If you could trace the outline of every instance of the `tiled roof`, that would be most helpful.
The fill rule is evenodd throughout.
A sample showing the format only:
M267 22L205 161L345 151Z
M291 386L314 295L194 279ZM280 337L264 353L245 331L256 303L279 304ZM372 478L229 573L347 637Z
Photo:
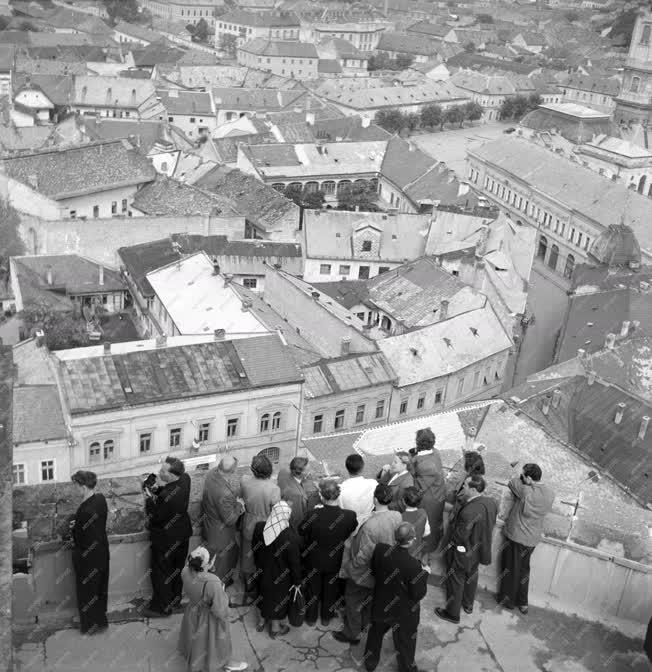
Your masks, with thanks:
M415 23L407 28L407 32L428 35L440 38L442 38L450 32L451 28L448 24L434 24L427 21L420 21Z
M379 42L376 48L378 51L382 51L404 53L412 55L421 55L430 56L438 53L438 47L436 43L427 36L414 33L405 34L386 31L381 34Z
M125 140L89 144L67 148L40 151L18 157L1 159L0 163L5 173L10 177L29 186L48 197L57 200L114 189L123 186L146 183L155 179L156 172L151 163Z
M92 140L114 140L131 138L137 143L140 150L143 154L147 154L157 141L171 144L174 149L186 148L191 145L190 140L184 141L180 131L165 121L157 120L99 118L80 115L76 120Z
M546 40L544 35L540 33L535 32L523 31L518 34L517 37L520 36L524 40L527 45L532 46L546 46Z
M226 172L220 167L209 172L196 182L197 186L219 194L235 201L238 211L254 224L267 230L273 228L275 224L292 213L296 213L296 219L298 227L298 207L292 202L270 186L266 185L255 177L236 169Z
M320 58L318 62L318 72L321 73L333 74L336 73L341 73L342 67L337 59L324 59Z
M32 77L35 75L57 75L61 76L77 74L82 75L86 74L88 70L85 62L55 60L32 58L28 54L18 53L16 56L16 73L29 73ZM24 77L17 81L15 79L13 83L15 91L18 82L24 82Z
M521 126L534 130L548 132L555 130L561 136L571 142L578 144L590 142L596 135L609 134L613 132L617 132L608 115L593 117L585 117L575 113L580 106L567 107L567 103L553 106L541 106L525 115L520 122Z
M169 115L203 115L207 117L213 117L214 115L212 108L210 94L206 92L175 90L176 91L156 89L156 95L161 98L161 102Z
M310 43L294 41L285 41L271 40L264 38L256 38L239 47L240 50L254 54L271 57L282 57L305 58L314 59L318 58L317 50L314 44Z
M29 338L13 346L12 350L14 369L14 384L18 386L39 386L56 385L56 380L50 362L49 353L46 347L39 346L36 338Z
M537 65L499 59L484 56L465 52L462 52L448 59L447 65L453 67L457 67L483 69L492 69L495 71L510 71L527 75L540 68Z
M0 151L3 155L7 155L17 152L29 151L45 147L51 140L53 133L53 128L50 126L42 126L20 127L0 125Z
M135 67L152 67L159 64L170 63L175 63L181 59L185 52L175 47L159 43L154 43L140 49L132 49L132 54L134 61Z
M565 81L561 83L563 87L595 92L608 96L616 96L620 91L621 84L617 78L596 78L578 74L571 74Z
M212 92L215 105L217 109L235 109L243 111L264 111L268 112L282 110L293 105L302 104L298 101L306 96L306 90L292 90L253 88L221 87L215 87Z
M76 106L101 107L117 107L138 109L145 101L155 97L156 93L153 82L149 80L135 82L123 77L93 76L87 76L75 75L73 79L73 88L71 94L71 104Z
M399 383L401 387L444 376L480 362L489 357L508 350L512 343L490 305L486 303L484 308L469 311L448 319L402 335L391 337L378 341L378 346L385 355L399 376Z
M53 104L61 106L66 106L70 104L72 92L72 78L70 75L48 74L38 74L16 73L12 82L14 94L22 88L36 87L42 91L50 100Z
M336 282L312 283L313 287L318 291L327 295L334 299L348 310L355 306L365 302L368 300L367 280L342 280Z
M470 156L474 155L530 184L535 189L554 198L560 203L606 228L611 224L622 222L631 227L639 242L642 250L648 250L652 255L652 234L649 230L650 202L647 198L590 170L581 167L549 151L520 138L502 138L468 150Z
M12 440L15 445L23 443L47 441L65 438L67 434L57 385L32 385L15 387L13 391L13 407Z
M149 272L160 268L180 259L182 254L174 249L171 239L167 238L161 240L153 241L127 247L118 248L118 254L127 271L143 296L150 297L154 296L154 291L146 276Z
M297 28L301 25L297 16L290 12L248 12L237 9L226 12L217 19L221 22L252 27L290 27Z
M171 239L179 244L183 255L203 250L208 255L272 258L281 257L302 258L301 247L299 244L256 239L236 240L228 240L226 236L220 235L205 236L197 234L182 234L172 234Z
M305 380L304 394L306 399L320 398L333 394L358 390L393 382L397 377L382 352L362 355L357 354L334 359L322 360L314 365L303 369Z
M158 175L155 180L140 188L134 196L133 207L147 215L154 216L184 216L197 214L229 216L238 215L234 208L234 203L228 199L167 177L163 175Z
M234 341L212 342L74 359L60 359L59 372L67 404L72 414L90 413L154 403L177 402L181 400L274 385L281 385L301 382L302 377L278 335L272 334Z
M120 20L114 27L114 31L145 41L154 42L165 39L160 33L151 30L146 27Z
M462 89L471 91L475 93L493 95L511 95L516 93L516 88L508 78L503 76L499 76L489 75L469 70L460 70L451 77L451 81L457 86Z

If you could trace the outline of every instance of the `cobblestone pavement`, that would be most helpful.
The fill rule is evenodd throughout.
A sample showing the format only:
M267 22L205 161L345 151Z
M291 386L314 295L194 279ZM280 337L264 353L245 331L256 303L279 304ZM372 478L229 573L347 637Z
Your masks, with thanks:
M433 608L442 602L442 592L432 585L422 605L416 662L423 671L434 672L649 672L650 668L642 651L642 640L628 638L605 627L532 606L528 616L499 609L489 594L479 594L473 615L464 615L459 626L440 621L433 613ZM37 630L15 635L15 672L110 672L185 672L184 664L175 651L181 615L159 620L116 620L105 634L85 638L73 629L53 631ZM328 629L321 627L294 629L286 636L275 640L255 631L256 618L252 608L233 609L232 637L237 657L247 661L254 672L355 672L365 669L359 664L364 646L349 647L334 640ZM378 672L389 672L397 669L390 635L387 635ZM124 619L124 615L115 614L113 618Z

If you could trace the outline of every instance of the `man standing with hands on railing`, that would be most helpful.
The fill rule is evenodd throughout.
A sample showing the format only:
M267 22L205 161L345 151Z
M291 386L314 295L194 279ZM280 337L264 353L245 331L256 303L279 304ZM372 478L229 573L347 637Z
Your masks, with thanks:
M542 537L545 516L551 512L555 494L550 487L541 482L542 470L537 464L529 463L523 466L522 474L511 479L508 484L509 495L508 510L505 520L504 532L506 539L502 554L502 577L497 598L504 607L511 610L516 607L525 615L528 611L528 596L530 565L530 558L535 547Z

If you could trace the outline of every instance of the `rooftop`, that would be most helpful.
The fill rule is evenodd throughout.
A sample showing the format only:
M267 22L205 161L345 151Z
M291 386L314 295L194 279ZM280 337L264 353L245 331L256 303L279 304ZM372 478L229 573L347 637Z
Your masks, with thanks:
M587 143L594 139L596 135L609 134L615 131L609 115L600 113L590 108L572 103L542 105L525 115L520 122L520 126L536 131L557 133L567 140L575 144Z
M263 333L269 330L248 311L237 294L221 275L214 273L213 264L206 253L200 251L148 273L147 278L159 300L169 315L178 331L183 335L212 333L218 329L224 329L226 333Z
M516 88L512 83L508 77L499 75L491 75L465 69L458 72L451 76L451 81L459 88L480 94L491 95L511 95L516 93Z
M120 19L114 27L114 31L118 32L137 39L149 42L156 42L164 39L162 34L137 24L129 23Z
M590 91L595 92L609 96L615 96L619 94L621 86L620 81L616 78L596 78L580 74L570 74L561 84L562 87L578 89L584 91Z
M294 27L298 28L300 24L299 18L293 12L249 12L238 9L227 12L219 17L220 22L253 27Z
M167 90L157 89L156 94L169 115L203 115L211 118L214 114L212 107L210 93L206 92L175 90Z
M155 178L156 172L150 162L126 140L117 140L39 151L17 157L1 159L0 163L8 176L55 200L60 200L136 184L150 182Z
M296 90L253 88L223 87L215 87L212 91L213 98L216 108L227 109L233 109L243 111L259 111L268 112L279 111L298 104L302 105L306 90Z
M12 438L14 445L35 442L45 442L65 438L67 434L67 429L64 421L58 389L56 385L34 385L15 387L13 393L13 434Z
M100 412L151 403L177 402L186 399L269 386L302 382L302 377L277 333L247 338L138 350L138 342L132 351L109 355L66 358L67 350L56 353L62 390L72 415Z
M73 87L70 101L72 105L84 107L117 107L138 109L148 100L155 98L156 92L152 80L144 80L136 82L128 78L93 75L85 76L76 74L73 78Z
M380 35L380 39L376 48L379 51L395 52L413 55L422 55L431 56L437 54L439 50L437 43L427 36L414 32L406 34L395 32L385 31Z
M239 47L240 50L254 54L271 57L290 57L297 58L318 59L317 49L313 43L294 41L287 41L271 40L264 38L256 38Z
M399 376L399 387L421 382L456 372L492 356L508 350L513 345L488 301L483 307L475 309L411 332L378 341L378 346Z

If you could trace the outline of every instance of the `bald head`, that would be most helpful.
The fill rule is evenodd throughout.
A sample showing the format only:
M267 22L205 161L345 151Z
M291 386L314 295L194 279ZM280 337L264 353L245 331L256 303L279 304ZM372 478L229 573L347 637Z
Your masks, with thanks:
M231 455L226 455L221 459L219 463L218 468L221 472L229 474L234 472L237 466L237 459Z
M397 544L403 546L409 546L413 541L416 537L416 533L415 528L412 524L407 522L402 522L399 526L395 531L395 539Z

